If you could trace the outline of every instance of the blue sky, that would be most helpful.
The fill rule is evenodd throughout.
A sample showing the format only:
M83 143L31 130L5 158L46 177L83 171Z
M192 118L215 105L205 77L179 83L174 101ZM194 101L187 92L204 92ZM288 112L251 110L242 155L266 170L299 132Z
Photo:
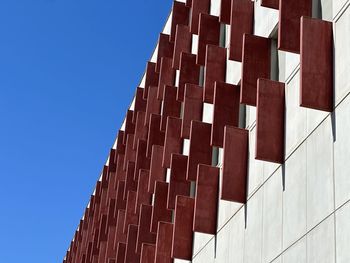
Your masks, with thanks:
M0 206L0 261L6 263L48 263L61 262L91 194L131 99L143 73L147 61L153 51L159 33L162 29L172 4L172 0L139 0L133 1L103 0L0 0L0 7Z

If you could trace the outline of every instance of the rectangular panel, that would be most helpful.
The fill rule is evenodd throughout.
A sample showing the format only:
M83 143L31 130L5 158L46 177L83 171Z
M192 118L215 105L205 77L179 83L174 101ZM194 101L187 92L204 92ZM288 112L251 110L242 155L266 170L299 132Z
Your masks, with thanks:
M279 10L279 0L261 0L261 6L265 7Z
M140 259L140 254L136 253L136 246L137 238L138 226L136 225L129 225L127 237L126 247L125 256L125 263L139 263Z
M239 114L240 102L239 104L240 96L240 87L238 86L225 83L221 82L216 82L215 87L214 101L213 120L211 135L211 145L218 147L223 147L224 128L227 125L234 126L238 127L239 121Z
M159 37L158 44L157 62L156 67L156 72L160 72L161 60L162 57L172 58L173 56L174 47L174 43L170 42L170 36L166 34L161 33Z
M135 214L136 198L137 193L133 191L128 191L126 209L126 211L124 223L124 227L123 229L124 233L126 233L129 225L138 223L138 216L139 215Z
M158 223L159 221L170 222L171 222L172 218L172 214L171 210L168 210L167 207L168 185L168 183L164 182L157 181L155 185L154 205L153 207L152 216L151 231L155 233L157 231Z
M149 128L147 144L147 157L151 157L152 150L152 146L155 145L164 146L165 134L166 133L160 130L161 126L161 115L157 114L151 114Z
M198 164L204 164L211 165L212 161L212 148L210 144L211 136L211 125L203 122L196 121L192 121L191 124L190 141L188 162L187 169L187 180L196 181L197 175L197 168Z
M155 255L155 259L154 263L171 263L174 261L171 257L172 244L173 224L164 222L159 222L157 232L156 250Z
M332 23L330 22L304 17L301 18L301 40L300 44L301 48L300 65L300 105L304 107L331 112L333 109L333 52L333 40Z
M192 0L190 24L191 33L194 34L198 34L199 30L198 31L199 25L199 17L201 13L208 14L209 14L210 8L210 0Z
M172 257L177 259L190 260L192 259L193 235L192 226L193 226L194 208L194 199L189 197L181 196L177 196L176 201L175 216L174 223L172 249Z
M120 209L126 209L126 198L124 198L125 181L118 181L117 186L117 191L116 208L115 213Z
M146 110L145 125L148 126L151 114L158 114L160 113L161 105L161 101L157 99L158 86L151 86L149 87L148 96Z
M203 67L205 63L206 47L208 44L213 45L219 45L220 37L220 26L219 19L218 17L205 14L201 13L203 14L200 14L198 42L198 51L196 63L199 65L203 65Z
M167 121L167 125L165 139L165 143L163 157L162 165L165 169L170 167L170 162L171 154L174 153L180 153L182 149L181 129L182 122L181 119L172 117L168 117Z
M146 113L141 111L140 112L136 112L137 117L136 120L136 124L134 138L133 145L133 149L136 149L137 147L137 143L139 139L142 140L147 140L148 126L146 126L144 125Z
M173 86L175 83L175 76L176 72L175 71L172 67L172 58L168 58L164 57L162 58L161 59L160 75L159 79L158 90L157 96L158 100L163 100L164 96L164 90L166 85Z
M143 97L144 89L139 87L136 89L135 96L135 100L134 111L137 112L141 111L144 112L146 111L146 106L147 102ZM136 123L136 119L137 115L134 114L133 122Z
M227 24L227 25L230 24L231 10L231 4L232 0L221 0L220 11L220 15L219 17L220 23Z
M124 162L124 170L126 171L128 163L129 162L135 162L136 158L136 152L133 148L134 134L129 134L128 136L127 134L126 147Z
M134 112L130 110L128 110L126 114L125 125L125 134L123 138L123 143L126 144L127 136L127 135L132 134L134 134L135 128L135 123L133 121L133 116Z
M115 258L116 252L117 252L114 248L114 239L116 230L116 226L114 225L109 227L107 242L107 244L106 253L105 253L103 262L108 262L108 259L111 258Z
M139 172L139 176L137 192L137 203L135 207L135 213L139 213L138 212L140 208L141 204L151 204L151 195L148 191L149 173L149 171L147 170L140 169Z
M126 171L124 171L124 165L125 155L123 154L118 154L117 157L117 170L116 172L117 180L125 180L126 176Z
M170 40L172 42L176 41L175 40L176 26L180 24L180 25L184 25L188 26L189 24L190 12L190 8L185 5L187 4L175 1L173 2L172 13L171 29Z
M142 246L141 252L141 256L140 263L154 263L155 258L155 254L156 246L151 244L147 244L143 243Z
M147 146L147 142L142 140L139 140L136 154L135 168L134 177L135 180L138 181L139 174L139 170L142 169L149 170L150 168L150 158L147 158L146 155Z
M278 41L278 49L281 50L296 53L300 53L300 18L303 16L312 16L312 0L292 0L294 1L286 0L280 0L279 13Z
M194 214L193 229L194 231L209 234L215 235L217 226L218 195L219 183L219 168L205 165L199 165L198 169L196 185L195 210Z
M242 61L242 57L243 35L246 34L253 34L254 12L254 3L250 0L233 0L232 3L231 16L230 39L230 46L229 59L241 62Z
M179 69L180 61L180 57L182 52L189 53L191 53L192 41L192 35L188 26L182 25L177 25L176 30L176 35L174 47L173 64L173 68L178 70Z
M156 235L150 231L151 223L152 210L152 206L148 205L142 204L140 208L140 215L138 228L137 243L137 253L141 253L141 251L142 243L155 244L156 240Z
M285 84L279 82L263 79L259 79L258 82L257 116L256 127L256 151L255 158L260 160L278 163L284 163L284 127L285 105Z
M182 137L188 139L190 135L191 121L194 120L200 121L202 119L203 105L203 88L197 85L190 84L186 84L185 89L184 103L183 116L181 134Z
M117 154L125 154L125 144L123 143L124 139L124 133L125 135L124 131L120 130L119 129L117 139L117 143L116 148Z
M190 190L191 184L189 180L188 182L186 178L188 157L183 155L177 154L172 154L171 159L171 164L170 179L168 195L167 208L170 209L174 210L175 208L175 203L176 197L177 195L188 196L190 195Z
M124 191L124 199L126 199L129 191L135 191L136 193L137 187L137 181L134 180L135 168L135 163L133 162L128 162L127 169L125 186Z
M263 78L270 79L271 57L271 44L270 39L257 36L253 35L249 35L245 34L243 40L243 57L242 66L241 89L241 96L240 103L252 106L256 106L257 84L257 78Z
M145 82L145 86L143 96L145 100L148 96L148 91L150 86L158 87L159 75L160 74L156 72L156 63L151 62L147 62L146 71Z
M249 131L247 130L234 127L226 126L224 136L223 164L223 170L221 192L221 199L229 201L237 202L242 203L246 203L247 197L246 192L247 186L248 142Z
M116 263L124 263L125 258L126 244L127 243L118 243L117 248L117 258L116 256L117 260Z
M117 220L116 231L115 235L114 242L115 249L117 249L117 246L119 242L123 242L124 244L126 241L126 232L125 234L123 230L124 226L124 223L126 215L126 214L125 210L118 210Z
M206 53L205 66L204 90L204 102L213 104L215 82L217 81L221 82L225 82L226 72L226 56L227 52L226 48L222 48L217 46L207 45Z
M177 98L177 88L173 86L166 86L165 85L162 111L161 128L164 132L165 131L167 118L169 116L178 118L180 117L181 107L181 102L177 101L176 96Z
M181 53L180 63L179 84L177 96L177 100L182 101L184 100L184 95L185 85L188 84L192 84L199 85L200 71L200 66L196 64L196 55L185 53Z
M165 179L166 169L162 167L163 150L163 146L154 145L152 151L151 163L150 168L150 176L148 184L148 192L153 194L154 192L155 182L158 181L165 181Z

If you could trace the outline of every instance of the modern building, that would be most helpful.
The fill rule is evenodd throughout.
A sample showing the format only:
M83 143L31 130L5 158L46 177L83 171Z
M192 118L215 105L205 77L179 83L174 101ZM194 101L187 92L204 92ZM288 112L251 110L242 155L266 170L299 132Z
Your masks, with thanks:
M157 263L174 262L215 263L336 263L350 263L350 4L348 0L193 0L174 2L172 10L132 102L91 199L64 260L67 263Z

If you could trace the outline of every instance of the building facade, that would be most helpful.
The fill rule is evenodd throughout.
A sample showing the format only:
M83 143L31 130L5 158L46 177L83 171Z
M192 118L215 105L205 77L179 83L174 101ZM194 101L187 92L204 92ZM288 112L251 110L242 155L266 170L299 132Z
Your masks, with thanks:
M174 2L171 12L128 111L80 224L64 260L67 263L141 263L180 262L209 263L283 263L350 263L350 0L184 0Z

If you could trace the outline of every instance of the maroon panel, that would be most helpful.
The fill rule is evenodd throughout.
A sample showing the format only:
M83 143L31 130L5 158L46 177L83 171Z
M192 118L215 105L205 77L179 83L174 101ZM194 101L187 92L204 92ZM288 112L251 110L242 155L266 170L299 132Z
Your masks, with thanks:
M116 263L124 263L125 255L126 247L126 243L118 243L117 250L117 258Z
M152 151L151 163L150 168L150 175L148 185L148 192L153 194L154 192L155 181L165 181L165 179L166 169L162 167L163 150L163 146L154 145Z
M123 139L123 143L126 144L127 139L127 135L132 134L134 134L135 128L135 124L133 122L133 118L134 112L130 110L128 110L126 115L125 126L125 133Z
M134 178L137 182L138 181L139 175L139 170L142 169L149 170L150 168L150 158L147 158L146 155L147 146L147 142L142 140L139 140L137 149L135 167Z
M174 43L170 42L170 36L166 34L161 33L159 37L158 46L157 61L156 68L156 72L160 72L161 60L162 57L172 58L173 56L174 47Z
M128 136L127 134L126 147L124 162L124 170L126 171L128 163L129 162L135 162L136 158L136 152L133 148L134 134L129 134Z
M124 131L120 130L119 129L117 139L117 143L116 148L117 154L125 154L125 144L123 144L124 138L124 133L125 135Z
M196 55L185 53L181 53L180 64L179 85L178 89L177 100L182 101L184 100L184 95L185 85L188 84L194 84L198 85L199 84L200 72L200 66L196 64Z
M149 205L142 204L140 208L140 216L138 228L137 243L136 253L141 253L142 242L143 243L155 244L156 240L156 236L155 234L150 232L151 222L152 211L152 207L153 206Z
M226 126L225 128L224 141L223 164L222 187L221 199L231 201L242 203L246 203L247 173L248 151L248 139L249 131L247 130L234 127Z
M168 193L168 197L167 208L170 209L175 209L175 200L177 195L185 196L189 196L190 194L190 189L191 185L190 181L186 180L187 165L188 157L183 155L177 154L172 154L171 161L171 165L169 189Z
M146 243L142 244L141 255L140 263L154 263L155 258L155 254L156 246L151 244L144 244Z
M157 232L156 250L155 255L155 259L154 263L171 263L174 261L171 257L172 244L173 224L164 222L159 222Z
M188 26L189 24L190 8L185 5L187 4L175 1L174 0L172 11L172 17L171 28L170 41L173 42L175 41L176 26L180 24L180 25L184 25Z
M172 218L172 214L171 210L168 210L167 207L168 185L166 182L162 182L158 181L155 184L154 206L153 208L152 217L151 229L152 233L157 231L158 223L159 221L170 222Z
M191 124L190 141L188 162L187 169L187 180L196 181L197 175L197 168L198 164L204 164L211 165L212 161L212 148L210 144L211 136L211 125L203 122L196 121L192 121Z
M163 157L162 165L165 169L170 167L170 162L171 154L174 153L180 153L182 149L181 129L182 122L181 119L172 117L168 117L167 121L167 125L165 139L165 143Z
M146 71L145 82L145 86L143 96L146 99L148 96L148 91L150 86L153 86L158 87L159 75L156 71L156 63L150 62L147 63Z
M204 66L205 63L206 47L208 44L213 45L219 45L220 37L220 26L219 19L218 17L205 14L201 13L203 14L200 14L198 42L198 51L196 63Z
M205 165L199 165L198 169L196 187L195 210L194 214L193 229L194 231L204 233L211 234L215 235L217 226L218 195L219 183L219 168Z
M124 199L126 199L129 191L135 191L136 193L137 187L137 181L134 180L135 168L135 163L133 162L128 162L127 169L126 181L124 191Z
M181 102L177 101L176 96L177 98L177 88L173 86L165 86L164 93L164 97L162 111L161 128L164 132L165 131L167 118L168 116L180 118L181 106Z
M191 260L192 258L193 236L192 225L193 227L194 209L194 199L189 197L181 196L177 196L176 201L175 215L174 222L172 249L172 257L185 260Z
M124 223L124 229L123 227L124 234L127 230L129 225L138 223L138 216L135 212L136 200L136 192L132 191L129 191L128 194L127 198L126 211Z
M219 19L221 23L228 24L230 24L231 10L231 4L232 0L221 0L220 13Z
M218 147L223 147L224 128L227 125L234 126L238 127L239 121L239 111L240 103L239 105L240 95L240 87L238 86L220 82L216 82L215 87L214 103L213 116L213 121L211 135L211 145Z
M115 212L116 214L119 209L126 209L126 198L124 198L125 181L118 181L117 184L117 193L116 206Z
M126 176L126 172L124 170L124 163L125 155L118 154L117 157L117 170L116 172L117 180L125 180Z
M147 140L148 126L146 126L144 125L146 113L139 111L141 112L137 112L136 124L134 137L133 144L133 149L136 149L137 147L138 140Z
M200 14L205 13L203 14L208 14L210 10L210 0L192 0L192 5L190 22L191 32L193 34L198 34L199 30L198 30L200 22Z
M151 86L149 87L148 96L146 110L145 125L148 126L151 114L159 114L160 112L161 105L161 101L157 99L158 86Z
M243 38L243 58L242 67L241 90L241 97L240 102L247 105L256 106L257 84L257 79L260 78L270 79L270 70L271 56L270 52L271 44L270 39L257 36L253 35L249 35L245 34Z
M261 160L278 163L284 163L284 127L285 105L285 84L279 82L263 79L259 79L258 82L257 116L256 127L256 153L255 158Z
M160 130L161 122L161 115L155 114L151 114L149 128L147 144L147 157L151 157L152 150L152 146L155 145L164 146L165 134L166 133Z
M304 107L326 111L330 112L333 111L333 41L332 23L330 22L304 17L301 18L301 36L300 77L300 105Z
M179 69L180 61L180 57L182 52L189 53L191 53L192 41L192 34L191 34L188 26L182 25L177 25L176 30L176 35L174 47L173 65L172 65L174 69Z
M243 34L253 34L254 10L254 3L250 0L233 0L232 3L231 16L230 39L230 46L229 59L241 62L242 60L242 52Z
M278 11L279 7L279 0L261 0L261 6L269 8L277 9Z
M123 231L126 214L125 210L118 210L117 220L116 231L114 239L114 245L116 250L119 242L121 242L125 243L126 241L126 233Z
M107 240L107 247L103 262L108 262L108 259L111 258L115 258L116 252L117 252L114 248L114 239L116 231L116 226L114 225L112 226L109 227L109 228Z
M125 254L125 258L124 262L127 263L139 263L140 259L140 254L136 253L136 246L137 238L138 226L136 225L129 225L127 238Z
M152 196L148 191L149 175L149 171L147 170L140 169L139 172L139 176L137 192L137 202L135 208L135 213L137 213L139 211L141 204L151 204L151 200Z
M278 39L278 49L290 52L296 53L300 53L300 18L303 16L312 16L312 0L292 0L294 1L286 0L280 0L279 11L279 16Z
M164 90L167 85L171 86L175 84L175 76L176 72L175 71L172 67L172 58L168 58L165 57L161 58L161 64L159 81L157 97L159 100L163 100L164 96Z
M197 85L190 84L186 84L185 91L184 101L183 118L182 123L181 136L188 139L190 135L191 120L195 120L199 121L202 119L203 105L203 88Z
M144 89L139 87L136 89L135 96L135 100L134 111L137 112L141 111L144 112L146 111L146 106L147 102L143 97ZM136 123L136 119L137 115L134 114L133 122Z
M204 97L203 95L204 102L213 104L214 92L215 81L225 82L226 72L226 62L227 52L226 48L222 48L217 46L207 45L206 56L205 68L204 91Z

